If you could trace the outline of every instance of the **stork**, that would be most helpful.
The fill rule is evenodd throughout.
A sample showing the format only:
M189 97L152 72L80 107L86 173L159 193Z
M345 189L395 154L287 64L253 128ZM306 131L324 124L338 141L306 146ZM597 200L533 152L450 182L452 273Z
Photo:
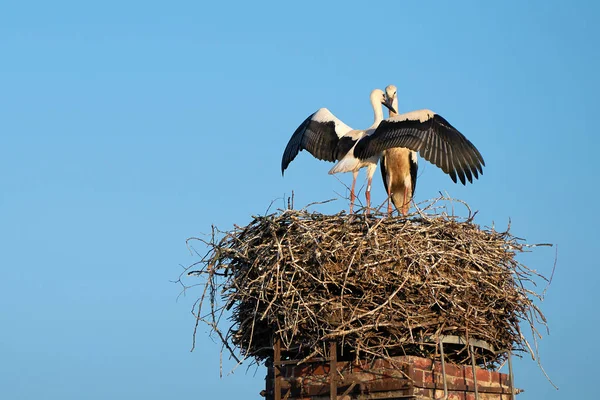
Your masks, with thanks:
M483 173L484 160L477 148L461 133L440 115L430 110L424 109L393 116L381 122L375 131L371 134L362 138L344 158L355 159L361 162L372 159L387 150L398 147L408 149L409 151L393 151L394 156L401 160L398 165L394 165L388 159L384 161L384 181L386 188L392 195L392 200L397 209L399 204L404 215L408 210L408 205L416 184L416 159L410 151L417 152L425 159L442 169L456 183L458 178L464 186L467 180L471 183ZM390 109L395 109L392 98L386 98L386 102L392 102ZM391 85L385 89L390 89L392 96L396 89ZM396 186L404 189L402 194L397 193ZM390 153L386 153L384 157L388 157ZM407 180L410 172L410 181ZM415 163L411 168L411 162Z
M405 216L408 212L409 205L414 193L416 185L418 166L416 152L406 148L395 147L383 151L380 161L380 165L384 186L388 195L388 215L391 215L392 211L391 203L393 203L397 210ZM398 105L397 88L393 85L388 85L385 90L386 98L391 102L393 109L398 110ZM398 114L390 110L389 117L392 118Z
M298 127L290 139L283 154L281 167L283 176L285 170L301 150L306 150L317 159L334 162L339 160L343 160L345 155L353 148L360 139L373 133L383 118L383 109L382 104L391 109L391 103L387 101L383 91L379 89L371 91L370 100L374 113L374 122L370 127L364 130L355 130L344 123L334 115L326 108L322 108L311 115ZM340 167L340 162L329 171L330 175L338 172L353 172L353 180L350 192L350 213L352 213L355 199L355 186L359 170L364 167L368 167L368 184L365 194L367 202L367 211L370 204L370 192L372 177L375 170L379 154L357 163L350 168Z

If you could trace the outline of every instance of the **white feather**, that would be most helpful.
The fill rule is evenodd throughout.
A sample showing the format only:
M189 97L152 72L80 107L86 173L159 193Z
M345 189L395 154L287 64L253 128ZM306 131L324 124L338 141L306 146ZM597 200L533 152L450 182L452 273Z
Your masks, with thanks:
M317 122L322 122L324 123L332 121L335 123L335 131L337 136L341 138L343 136L347 133L353 130L353 129L344 123L334 115L326 108L321 108L315 113L311 119Z
M360 160L354 157L350 157L346 156L332 167L328 174L340 173L345 172L351 172L359 169Z
M387 121L394 122L400 122L408 120L414 121L417 120L420 122L424 122L432 118L435 114L433 111L426 109L419 110L413 111L388 118Z

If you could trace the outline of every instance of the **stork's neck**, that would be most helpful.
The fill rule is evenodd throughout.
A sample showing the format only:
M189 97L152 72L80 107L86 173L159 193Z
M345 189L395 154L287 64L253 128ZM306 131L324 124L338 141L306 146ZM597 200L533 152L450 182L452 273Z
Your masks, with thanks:
M383 107L380 101L377 100L372 98L371 101L374 113L374 121L373 126L375 126L379 125L384 118L383 113Z

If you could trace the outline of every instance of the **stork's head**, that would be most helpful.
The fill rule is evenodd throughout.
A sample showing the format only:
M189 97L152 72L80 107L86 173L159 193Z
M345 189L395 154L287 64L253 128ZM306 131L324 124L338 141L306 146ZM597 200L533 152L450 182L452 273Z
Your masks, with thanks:
M380 89L376 89L371 92L371 96L370 96L372 104L376 104L380 103L385 106L391 111L395 113L396 112L392 105L392 102L387 100L385 93Z
M397 89L395 85L388 85L385 90L385 94L387 98L393 101L393 99L397 97Z
M388 85L385 90L386 103L392 106L387 108L390 109L390 116L397 114L396 110L398 106L397 90L396 86L392 85Z

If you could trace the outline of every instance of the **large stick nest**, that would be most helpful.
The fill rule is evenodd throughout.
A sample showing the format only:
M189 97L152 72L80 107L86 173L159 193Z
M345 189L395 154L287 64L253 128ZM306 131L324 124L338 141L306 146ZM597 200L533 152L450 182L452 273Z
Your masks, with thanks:
M273 340L279 339L283 347L291 350L290 357L302 359L325 354L325 342L335 339L346 354L363 357L384 357L405 354L434 357L439 349L434 345L442 336L454 336L485 341L493 351L476 350L477 362L491 367L503 360L508 350L535 353L521 332L519 323L525 321L537 336L536 323L546 324L544 317L533 301L540 296L528 288L538 274L516 261L515 254L532 247L509 233L480 228L469 218L462 220L444 214L427 215L422 212L411 218L337 214L328 215L302 210L287 210L255 218L249 225L224 232L214 230L210 240L202 240L211 247L205 257L186 270L188 275L205 277L203 294L193 309L198 321L208 323L237 361L236 353L261 361L273 355ZM447 358L457 363L471 362L467 346L445 348Z

